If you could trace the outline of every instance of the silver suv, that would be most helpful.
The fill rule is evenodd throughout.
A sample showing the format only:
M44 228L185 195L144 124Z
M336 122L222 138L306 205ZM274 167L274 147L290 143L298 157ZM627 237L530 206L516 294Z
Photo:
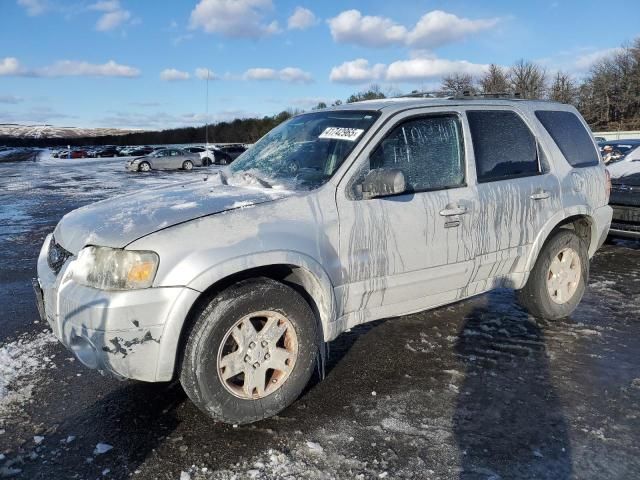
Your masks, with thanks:
M570 315L580 301L588 280L589 260L604 241L611 221L608 177L588 127L574 108L556 103L492 99L413 99L362 102L299 115L275 128L229 166L205 179L102 201L68 213L46 239L39 258L36 286L41 312L59 338L85 366L123 377L153 382L179 378L189 397L209 416L230 423L249 423L275 414L296 400L308 381L325 343L357 324L441 306L500 287L519 289L519 299L531 314L553 320Z

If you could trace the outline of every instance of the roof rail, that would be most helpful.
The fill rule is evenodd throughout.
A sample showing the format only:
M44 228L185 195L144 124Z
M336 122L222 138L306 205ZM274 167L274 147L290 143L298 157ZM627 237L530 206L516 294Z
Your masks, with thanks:
M439 91L416 91L409 94L401 95L394 98L433 98L463 100L482 99L522 99L520 92L511 93L505 92L474 92L467 90L462 92L456 91L449 91L441 90Z

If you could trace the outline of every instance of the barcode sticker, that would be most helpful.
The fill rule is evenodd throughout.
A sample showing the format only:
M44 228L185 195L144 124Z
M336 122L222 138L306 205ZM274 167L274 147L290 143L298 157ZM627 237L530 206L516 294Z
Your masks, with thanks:
M364 131L363 129L340 127L327 127L319 136L320 139L332 139L352 141L356 141L358 138Z

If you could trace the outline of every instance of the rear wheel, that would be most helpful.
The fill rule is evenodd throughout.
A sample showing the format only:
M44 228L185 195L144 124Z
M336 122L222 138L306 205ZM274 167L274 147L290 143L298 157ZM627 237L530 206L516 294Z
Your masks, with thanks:
M221 293L201 312L187 339L181 369L181 382L187 394L200 409L215 419L229 423L240 424L253 422L274 415L292 403L299 396L312 374L317 351L317 329L315 316L306 302L295 290L279 282L264 277L240 282Z
M555 233L546 243L543 247L525 286L519 293L519 299L522 305L533 315L552 320L568 317L575 309L582 298L588 281L589 269L588 251L585 242L572 231L562 229Z
M147 162L141 162L138 167L139 171L143 172L147 172L151 170L151 167L149 163Z
M189 171L193 169L193 163L189 160L187 160L183 162L182 167L183 170Z
M205 157L202 161L203 165L206 166L210 166L212 163L211 159L207 157Z

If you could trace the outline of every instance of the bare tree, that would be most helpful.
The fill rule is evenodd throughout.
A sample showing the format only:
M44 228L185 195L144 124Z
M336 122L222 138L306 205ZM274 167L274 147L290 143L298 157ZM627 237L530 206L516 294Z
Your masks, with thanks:
M576 84L570 75L559 70L554 77L549 90L549 99L558 102L568 104L573 104L576 102L577 92Z
M457 95L460 95L466 92L472 94L476 93L475 81L472 75L456 73L443 77L441 85L441 91L447 93L451 92Z
M491 64L485 74L480 78L479 83L480 87L484 93L506 93L510 91L507 76L503 68L495 64Z
M514 64L509 70L507 76L510 86L510 90L515 94L527 99L539 99L545 96L547 79L545 70L533 62L527 61L521 59Z

